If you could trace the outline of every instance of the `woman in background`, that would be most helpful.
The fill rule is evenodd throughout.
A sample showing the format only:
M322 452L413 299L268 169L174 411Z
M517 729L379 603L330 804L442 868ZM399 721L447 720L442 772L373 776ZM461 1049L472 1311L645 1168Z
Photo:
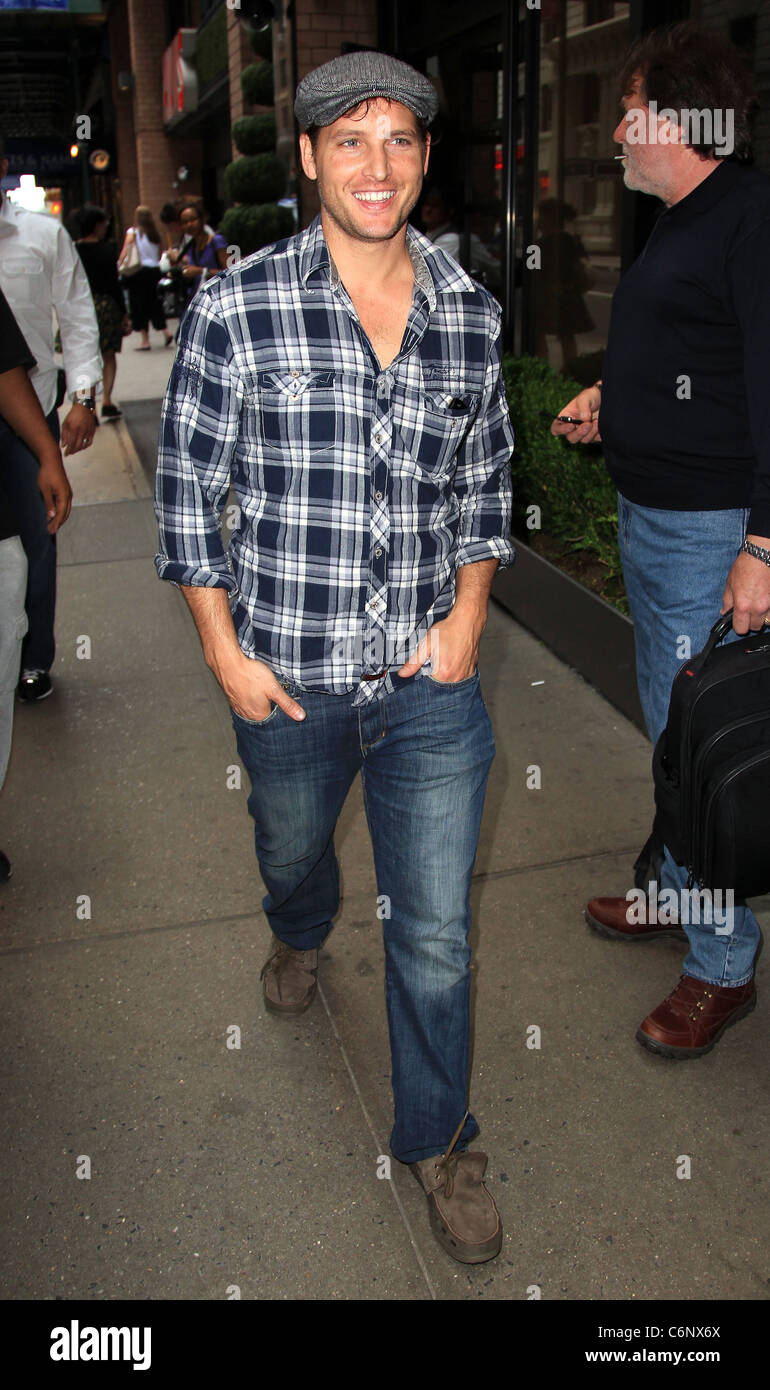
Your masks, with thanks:
M212 232L205 222L201 206L196 203L188 203L180 208L179 216L183 231L187 239L181 258L183 275L187 286L188 303L202 283L227 267L227 242L221 234Z
M158 284L160 277L161 238L149 207L141 205L136 208L134 225L127 229L119 260L119 267L125 258L132 243L136 243L141 262L141 268L126 279L134 331L141 332L141 343L137 351L150 351L149 322L158 330L164 332L166 348L173 343L173 337L167 330L166 319L158 294Z
M107 240L108 216L104 209L88 203L79 212L76 245L86 272L94 301L100 337L100 348L104 364L101 415L102 420L115 420L123 414L111 399L116 375L116 354L121 351L123 336L131 329L131 320L126 310L117 268L117 250L113 241Z

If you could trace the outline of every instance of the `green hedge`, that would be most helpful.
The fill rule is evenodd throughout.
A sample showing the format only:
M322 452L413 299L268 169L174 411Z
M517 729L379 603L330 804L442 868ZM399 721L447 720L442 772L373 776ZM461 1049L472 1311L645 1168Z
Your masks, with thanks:
M270 106L274 105L274 80L272 63L265 61L260 63L248 65L242 72L242 87L244 98L247 104Z
M202 92L210 84L228 71L227 19L227 9L222 7L205 27L199 31L196 40L195 60L200 88Z
M238 245L242 258L294 233L294 220L291 209L270 203L257 205L243 205L227 209L218 228L230 245Z
M514 498L514 530L525 536L536 534L528 528L527 509L533 505L540 507L542 533L558 541L566 552L581 552L598 560L605 570L604 597L627 612L617 540L617 494L603 460L600 446L571 445L550 433L549 423L538 414L542 409L553 416L583 388L579 382L558 373L541 358L506 356L503 360L504 381L515 437L515 448L512 462Z
M245 155L229 164L224 171L225 187L229 201L233 203L271 203L281 197L285 191L287 175L286 166L276 154L263 153L256 155Z
M232 137L238 151L244 155L254 155L275 150L277 137L276 121L273 112L257 115L245 116L236 121L232 128Z

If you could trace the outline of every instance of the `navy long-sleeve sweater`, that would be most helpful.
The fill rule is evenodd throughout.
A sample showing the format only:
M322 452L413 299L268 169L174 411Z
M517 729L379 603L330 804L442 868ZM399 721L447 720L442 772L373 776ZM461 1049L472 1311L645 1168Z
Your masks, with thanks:
M709 510L750 507L748 533L770 537L770 176L733 162L719 166L687 196L662 212L642 253L623 278L614 296L604 370L599 423L607 465L620 493L639 505L667 510Z

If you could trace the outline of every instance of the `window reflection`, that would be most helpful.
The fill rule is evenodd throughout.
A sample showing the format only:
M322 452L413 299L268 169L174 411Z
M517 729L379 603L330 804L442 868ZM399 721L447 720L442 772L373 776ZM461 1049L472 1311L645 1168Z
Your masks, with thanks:
M598 0L569 0L554 8L541 27L538 171L535 205L535 231L541 267L533 282L536 353L579 377L595 379L606 340L611 299L620 275L622 178L611 134L617 122L616 76L628 43L629 4Z
M430 239L454 256L473 277L488 287L495 296L502 297L504 274L502 251L503 212L502 197L502 131L504 92L503 54L499 22L472 30L461 46L453 44L427 57L426 71L436 85L441 101L441 114L435 129L428 179L421 202L415 212L415 222Z

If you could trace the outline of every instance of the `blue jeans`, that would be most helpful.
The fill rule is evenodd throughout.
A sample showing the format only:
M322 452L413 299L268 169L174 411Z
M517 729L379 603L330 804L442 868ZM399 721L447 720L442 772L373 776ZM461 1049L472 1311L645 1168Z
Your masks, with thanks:
M667 722L669 700L674 676L686 657L700 652L720 612L726 578L745 538L748 513L744 510L675 512L641 507L618 494L619 540L627 594L634 626L639 693L646 724L653 746ZM715 985L737 987L750 980L760 935L758 922L749 908L736 903L731 933L719 933L719 923L707 924L695 912L695 922L685 926L690 948L683 965L684 973ZM687 868L677 865L666 848L659 888L680 891L686 886Z
M305 690L290 681L283 684L306 711L305 721L295 722L276 705L264 722L249 722L233 712L238 751L253 784L248 804L255 823L256 854L267 892L262 904L275 935L297 950L322 946L339 906L339 876L333 836L340 811L356 774L361 771L366 813L374 851L378 897L371 910L382 918L385 958L385 990L391 1048L394 1124L389 1143L394 1157L408 1164L444 1152L467 1107L470 1025L470 888L488 776L496 748L477 674L456 684L441 683L426 675L404 680L396 676L394 692L355 709L352 695L338 696ZM479 1129L469 1113L457 1145L462 1150Z
M51 670L55 656L54 626L56 594L56 537L48 533L44 501L37 485L39 466L38 460L28 446L0 419L0 462L3 484L13 509L28 563L28 574L25 604L29 626L22 645L21 665L23 669ZM55 408L45 419L55 440L60 440L58 415Z

